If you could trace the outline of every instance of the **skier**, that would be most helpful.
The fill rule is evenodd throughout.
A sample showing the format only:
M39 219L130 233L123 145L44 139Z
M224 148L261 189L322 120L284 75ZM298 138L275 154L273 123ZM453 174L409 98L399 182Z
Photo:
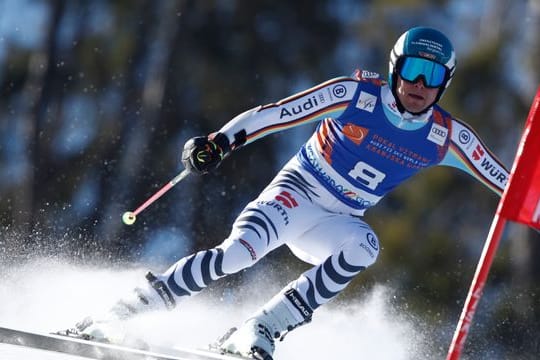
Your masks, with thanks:
M275 347L274 339L310 321L315 310L341 292L354 277L375 262L380 248L376 234L362 218L366 210L379 202L384 195L421 170L436 165L446 165L465 171L500 196L510 174L486 147L472 129L437 105L454 76L456 65L455 53L451 43L444 34L432 28L414 27L401 35L390 52L388 81L383 80L377 73L358 70L350 77L336 78L277 102L251 109L237 116L212 135L191 138L185 145L182 156L185 167L195 174L205 174L212 171L235 150L271 133L318 121L316 131L257 198L248 204L234 222L230 235L218 246L181 259L160 275L148 273L142 286L120 301L103 318L87 318L70 331L90 339L106 342L112 320L121 320L149 310L181 308L182 300L201 291L213 281L251 266L275 248L285 244L300 259L313 265L258 310L236 330L224 337L219 344L221 351L264 360L272 359Z

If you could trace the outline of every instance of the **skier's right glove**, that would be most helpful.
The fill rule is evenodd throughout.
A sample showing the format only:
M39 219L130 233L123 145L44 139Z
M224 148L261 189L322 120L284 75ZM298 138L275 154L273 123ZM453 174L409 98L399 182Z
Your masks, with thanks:
M186 169L197 174L205 174L216 169L224 158L230 153L231 149L228 138L223 133L215 133L208 136L201 136L192 138L187 141L184 146L182 156L182 162Z

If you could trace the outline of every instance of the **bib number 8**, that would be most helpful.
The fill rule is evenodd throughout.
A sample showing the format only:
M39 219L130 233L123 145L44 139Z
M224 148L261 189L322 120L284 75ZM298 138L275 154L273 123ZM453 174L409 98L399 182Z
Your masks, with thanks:
M362 161L357 163L353 169L347 174L354 178L365 186L371 190L375 190L378 185L383 181L386 176L387 175Z

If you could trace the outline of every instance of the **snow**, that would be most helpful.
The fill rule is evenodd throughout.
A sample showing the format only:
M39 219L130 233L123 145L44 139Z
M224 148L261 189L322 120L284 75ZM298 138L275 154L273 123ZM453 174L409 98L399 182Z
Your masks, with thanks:
M83 267L45 260L40 260L11 269L2 275L0 286L0 326L45 333L73 326L75 322L90 314L105 310L124 293L131 290L142 277L146 269L133 269L127 270ZM275 359L284 360L302 358L311 359L350 358L355 357L400 360L400 359L427 358L425 342L413 321L388 312L389 290L383 287L378 287L359 302L343 307L323 307L318 310L312 323L299 328L287 335L283 342L277 342ZM145 315L128 323L129 331L144 338L150 343L166 347L178 347L186 349L202 349L222 335L231 327L239 324L262 304L260 300L253 303L246 302L239 306L200 295L180 304L177 311ZM12 346L0 345L0 359L77 359L73 356L61 355L53 356L45 351L30 350L23 356L17 353L23 350ZM256 293L258 289L247 289Z

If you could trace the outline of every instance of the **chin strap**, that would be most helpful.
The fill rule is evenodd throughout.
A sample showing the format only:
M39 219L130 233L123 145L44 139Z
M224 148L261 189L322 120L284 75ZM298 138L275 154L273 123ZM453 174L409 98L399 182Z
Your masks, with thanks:
M432 106L431 106L427 108L427 109L420 113L413 113L406 111L402 112L401 114L403 119L408 122L420 123L424 123L428 121L432 113Z

